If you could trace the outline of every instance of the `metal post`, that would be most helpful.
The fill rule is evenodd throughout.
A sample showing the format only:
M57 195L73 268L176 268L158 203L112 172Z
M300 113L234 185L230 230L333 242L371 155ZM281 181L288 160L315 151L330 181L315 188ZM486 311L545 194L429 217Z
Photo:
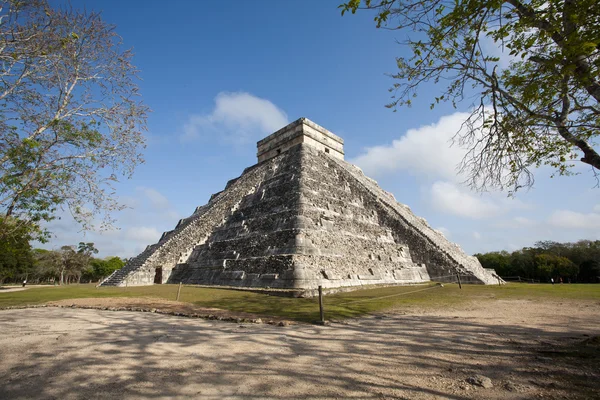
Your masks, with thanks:
M325 322L324 316L323 301L322 286L319 286L318 288L319 296L319 300L320 316L320 320L321 324L324 324Z
M460 276L458 272L456 274L458 280L459 288L462 289L462 286Z
M179 301L180 295L182 284L182 282L180 282L177 293L176 301Z

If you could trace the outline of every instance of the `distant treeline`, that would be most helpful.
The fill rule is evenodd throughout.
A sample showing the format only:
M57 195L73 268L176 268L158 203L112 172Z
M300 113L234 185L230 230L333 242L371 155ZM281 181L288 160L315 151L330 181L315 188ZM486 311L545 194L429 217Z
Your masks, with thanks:
M534 247L527 247L510 253L506 251L492 252L481 254L475 254L484 268L493 268L501 277L520 277L524 279L530 279L548 282L552 278L558 283L561 279L565 282L600 282L600 241L581 240L574 243L561 243L550 241L542 241L535 243Z
M46 283L63 284L85 282L96 282L109 275L114 271L123 267L125 261L118 257L107 257L103 259L92 257L99 252L92 243L80 242L78 246L64 246L57 250L32 249L26 239L0 241L0 283L20 283L25 280L29 283Z

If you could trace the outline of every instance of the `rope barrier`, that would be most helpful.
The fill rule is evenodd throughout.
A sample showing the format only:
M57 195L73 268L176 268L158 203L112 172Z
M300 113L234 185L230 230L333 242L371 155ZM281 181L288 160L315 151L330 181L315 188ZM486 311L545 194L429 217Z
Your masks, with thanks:
M364 299L338 304L339 305L346 305L353 304L361 302L376 300L404 295L420 292L428 290L435 288L439 288L443 286L437 285L435 285L430 287L413 291L401 293L390 295L373 298ZM457 283L455 282L445 282L448 283Z
M523 283L538 283L541 281L532 278L528 278L519 276L509 276L507 277L501 277L503 280L508 281L515 281Z
M358 300L337 304L335 306L344 306L364 302L383 299L387 298L400 296L415 293L437 288L444 287L436 283L436 285L421 289L407 292L378 297ZM462 276L470 276L468 275L461 275L456 273L451 275L441 276L434 277L434 279L446 278L451 277L457 277L457 275ZM454 284L459 282L455 280L454 281L442 282L448 284Z
M436 279L448 277L456 277L457 275L457 274L453 274L451 275L441 276L437 276L432 279ZM467 277L471 275L464 275L458 274L460 276L465 276Z

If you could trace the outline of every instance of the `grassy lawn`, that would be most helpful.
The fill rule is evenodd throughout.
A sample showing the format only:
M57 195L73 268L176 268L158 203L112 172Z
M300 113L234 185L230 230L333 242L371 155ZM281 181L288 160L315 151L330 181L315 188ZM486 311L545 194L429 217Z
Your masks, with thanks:
M456 284L446 284L442 287L430 285L377 288L328 295L324 297L326 319L339 319L359 316L365 314L395 308L419 307L425 309L435 309L440 307L457 306L466 302L499 299L550 300L570 299L577 300L600 300L600 285L587 284L565 284L561 285L537 284L514 284L499 286L464 285L462 291ZM179 300L203 307L210 307L257 314L267 316L276 316L301 321L314 321L319 319L318 299L289 298L245 291L202 288L191 286L184 286ZM24 291L4 293L0 292L0 307L40 304L50 301L79 298L106 297L147 297L171 300L176 300L177 285L160 285L124 288L97 288L92 284L57 287L30 288Z

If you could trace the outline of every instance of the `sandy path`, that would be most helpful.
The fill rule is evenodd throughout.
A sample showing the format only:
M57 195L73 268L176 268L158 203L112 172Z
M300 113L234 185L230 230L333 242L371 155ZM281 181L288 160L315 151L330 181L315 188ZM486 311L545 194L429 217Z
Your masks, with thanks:
M0 286L0 293L5 293L21 291L26 290L30 288L49 287L48 285L29 285L29 284L25 286L27 287L17 286Z
M0 311L0 399L184 398L289 398L516 399L547 398L590 398L600 390L598 360L570 360L552 352L542 354L536 350L557 349L600 333L600 304L593 302L532 304L521 301L497 301L444 312L421 312L416 310L378 315L329 326L296 325L284 327L261 324L239 324L145 313L53 308ZM466 383L467 378L477 373L490 377L495 387L486 389Z

